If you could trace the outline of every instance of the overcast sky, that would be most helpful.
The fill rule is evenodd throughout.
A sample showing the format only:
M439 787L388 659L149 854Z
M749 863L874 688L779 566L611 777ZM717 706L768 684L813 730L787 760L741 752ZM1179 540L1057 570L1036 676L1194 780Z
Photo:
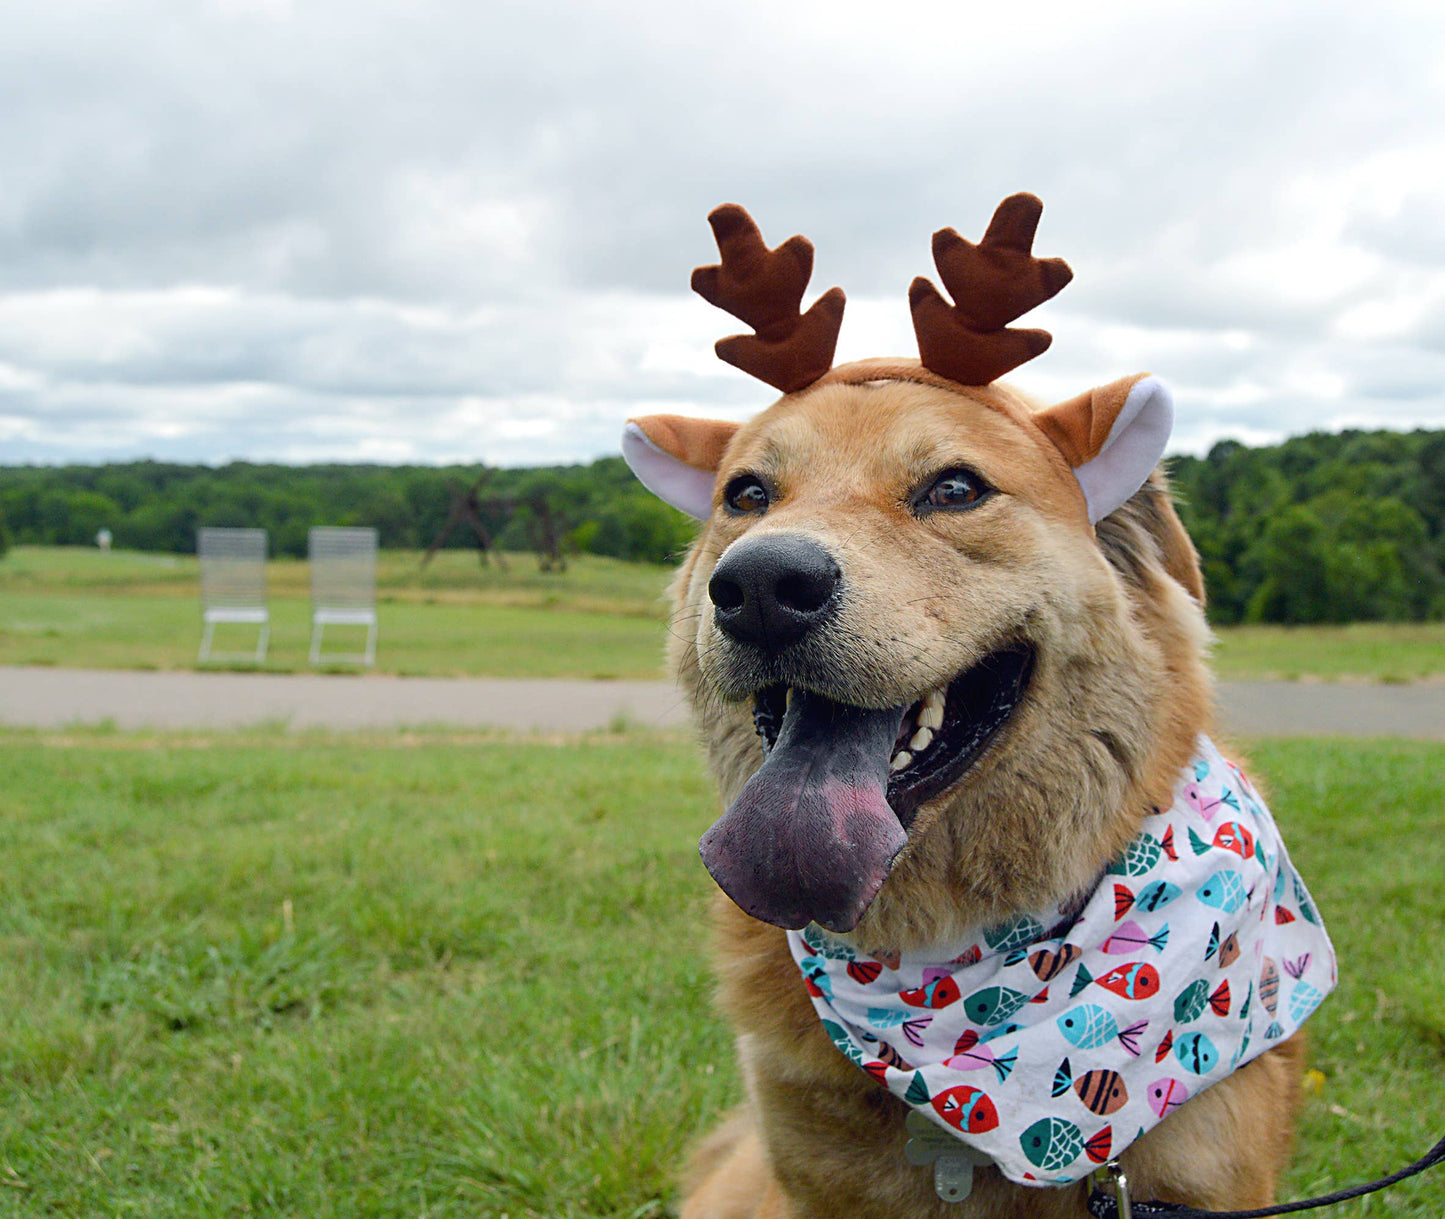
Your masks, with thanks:
M713 356L712 341L740 327L687 291L690 268L716 258L705 213L726 199L749 207L772 245L801 230L818 246L811 298L836 283L850 296L837 358L916 354L905 292L914 274L933 275L928 236L947 224L976 239L1002 196L1029 189L1046 201L1035 252L1067 258L1076 280L1028 321L1054 333L1054 347L1011 379L1050 400L1147 368L1176 389L1176 450L1200 452L1225 435L1256 443L1315 428L1445 426L1445 5L1421 3L1128 3L628 2L281 0L62 0L7 6L0 46L0 464L123 459L551 463L615 452L625 416L663 410L741 418L767 404L771 391Z

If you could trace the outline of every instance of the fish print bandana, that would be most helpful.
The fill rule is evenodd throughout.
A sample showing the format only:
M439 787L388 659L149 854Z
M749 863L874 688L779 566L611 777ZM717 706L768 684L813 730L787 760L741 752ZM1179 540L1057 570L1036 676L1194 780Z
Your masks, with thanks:
M1179 778L1171 807L1156 811L1080 905L1019 917L939 953L868 960L815 925L787 935L823 1028L841 1052L921 1114L992 1160L1011 1181L1038 1186L1074 1183L1122 1150L1187 1100L1295 1032L1336 983L1335 954L1308 892L1291 865L1273 818L1247 778L1202 737L1195 760Z

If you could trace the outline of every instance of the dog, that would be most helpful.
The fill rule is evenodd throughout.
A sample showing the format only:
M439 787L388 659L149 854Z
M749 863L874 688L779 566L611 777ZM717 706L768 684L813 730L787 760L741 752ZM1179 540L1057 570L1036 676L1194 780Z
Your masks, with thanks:
M720 1006L733 1025L746 1100L696 1151L683 1177L683 1218L829 1216L1084 1216L1090 1170L1117 1159L1136 1198L1229 1209L1269 1204L1288 1153L1301 1090L1303 1022L1335 980L1328 940L1257 791L1210 743L1212 697L1201 569L1158 464L1172 423L1172 399L1158 379L1140 374L1043 407L998 378L1049 345L1047 333L1008 325L1069 282L1068 265L1031 254L1042 204L1022 194L1003 201L978 245L947 228L934 236L934 256L952 305L922 277L909 290L922 358L831 364L845 299L835 287L802 314L813 249L801 236L770 250L745 210L726 204L710 216L722 261L694 272L693 288L755 329L718 343L718 355L783 391L780 399L746 424L657 415L628 421L623 454L648 489L704 522L676 577L671 667L693 710L726 811L700 843L718 890L713 911Z

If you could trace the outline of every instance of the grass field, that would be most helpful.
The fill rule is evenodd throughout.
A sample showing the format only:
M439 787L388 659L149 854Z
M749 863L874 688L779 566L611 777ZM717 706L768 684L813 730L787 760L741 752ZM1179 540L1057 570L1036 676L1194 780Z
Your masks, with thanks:
M709 1010L703 908L710 886L693 844L714 813L707 783L690 745L650 735L599 736L563 743L452 736L306 737L262 733L201 737L10 733L0 737L0 1005L0 1215L650 1216L668 1213L671 1174L686 1144L737 1094L728 1035ZM1404 1163L1440 1137L1445 1056L1445 836L1440 833L1445 746L1279 741L1258 744L1252 755L1341 954L1341 987L1311 1022L1316 1076L1288 1189L1293 1196L1347 1185ZM1445 1185L1438 1173L1357 1204L1348 1213L1439 1219Z
M379 558L377 671L403 675L475 675L515 677L660 678L662 643L668 621L661 598L669 570L590 556L574 557L566 572L542 573L530 555L508 556L508 570L480 566L473 552L443 551L424 571L415 552L383 552ZM202 629L196 558L64 548L18 548L0 562L0 664L175 670L195 667ZM265 671L306 671L310 636L309 569L304 561L275 559L266 567L272 628ZM225 625L217 630L215 650L235 652L254 650L256 629ZM328 628L327 649L358 651L361 628Z
M425 571L416 552L382 552L378 576L380 639L376 670L400 675L470 675L507 677L658 678L667 617L662 598L669 570L590 556L575 557L566 572L541 573L531 555L510 556L508 570L480 567L473 552L443 551ZM195 558L66 548L21 548L0 561L0 663L173 670L195 667L201 627ZM1215 667L1224 679L1302 678L1404 681L1445 678L1445 623L1361 624L1343 627L1235 627L1219 631ZM279 558L268 565L272 632L267 671L305 671L310 632L307 564ZM254 630L229 626L217 634L216 648L237 651L254 648ZM328 633L328 647L355 649L360 631L349 637Z

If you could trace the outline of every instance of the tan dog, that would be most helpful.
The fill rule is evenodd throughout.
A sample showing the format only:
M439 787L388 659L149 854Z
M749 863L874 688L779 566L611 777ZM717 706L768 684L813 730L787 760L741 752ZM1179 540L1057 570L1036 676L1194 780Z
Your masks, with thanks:
M662 416L631 422L624 451L647 486L706 522L677 579L673 666L696 714L727 813L703 840L703 857L724 891L715 903L721 1005L734 1024L747 1101L698 1151L687 1177L683 1216L1083 1216L1087 1187L1031 1188L984 1169L964 1203L941 1202L931 1173L904 1158L906 1105L846 1058L824 1032L782 928L820 925L867 957L915 953L1089 890L1173 789L1212 716L1200 567L1155 466L1169 429L1169 395L1153 378L1134 377L1044 410L993 379L1047 344L1047 336L1003 327L1068 281L1067 267L1030 256L1038 201L1018 195L1002 204L982 245L972 246L947 229L934 243L944 281L963 306L951 308L922 280L912 290L924 361L879 360L828 368L844 302L836 289L799 317L812 251L801 238L768 252L741 208L713 213L724 263L699 271L694 285L759 331L720 343L720 353L788 392L746 425ZM1122 1152L1135 1197L1224 1209L1269 1203L1291 1139L1301 1062L1298 1036L1269 1050L1185 1104Z

